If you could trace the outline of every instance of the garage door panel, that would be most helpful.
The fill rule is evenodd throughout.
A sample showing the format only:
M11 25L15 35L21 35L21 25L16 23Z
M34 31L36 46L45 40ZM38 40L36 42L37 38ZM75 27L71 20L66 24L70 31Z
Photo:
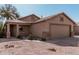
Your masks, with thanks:
M51 37L54 38L60 38L65 37L69 37L69 26L67 25L51 25L50 31L51 33Z

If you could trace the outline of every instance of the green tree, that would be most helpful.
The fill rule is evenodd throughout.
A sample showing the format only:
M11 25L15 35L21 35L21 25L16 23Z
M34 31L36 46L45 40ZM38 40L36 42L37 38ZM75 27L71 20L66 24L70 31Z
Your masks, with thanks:
M4 25L3 21L0 21L0 38L4 37L5 36L3 32Z
M7 4L1 7L0 8L0 16L4 18L6 18L6 20L11 20L19 18L20 15L18 13L16 8L10 4Z

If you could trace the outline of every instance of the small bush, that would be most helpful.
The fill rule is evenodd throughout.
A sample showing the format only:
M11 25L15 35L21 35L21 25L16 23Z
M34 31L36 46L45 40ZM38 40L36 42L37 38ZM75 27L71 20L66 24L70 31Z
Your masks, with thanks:
M42 38L38 36L29 35L27 38L27 39L32 40L37 40L46 41L46 39L44 38Z
M46 38L41 38L41 41L46 41Z
M23 39L23 37L24 36L20 35L16 37L19 39Z
M34 40L34 38L31 34L28 38L30 40Z
M38 40L41 39L37 36L29 35L27 38L30 40Z
M5 34L2 32L0 32L0 38L4 38Z
M33 37L34 40L38 40L38 37L34 36Z

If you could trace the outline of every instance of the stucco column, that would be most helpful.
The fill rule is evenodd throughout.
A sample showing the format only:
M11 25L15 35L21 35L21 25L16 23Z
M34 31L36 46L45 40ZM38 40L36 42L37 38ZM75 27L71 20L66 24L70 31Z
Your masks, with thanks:
M7 38L10 38L10 24L7 24L7 33L6 34Z
M16 27L16 38L19 34L19 24L17 24Z

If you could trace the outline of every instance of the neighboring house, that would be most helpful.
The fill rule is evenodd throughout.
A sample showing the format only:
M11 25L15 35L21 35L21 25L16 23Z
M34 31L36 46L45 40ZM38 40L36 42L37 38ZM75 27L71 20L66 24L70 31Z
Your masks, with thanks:
M17 36L16 37L19 35L26 35L24 36L31 34L35 36L37 36L45 38L59 38L66 37L70 37L74 35L74 27L76 24L73 20L68 17L65 13L60 13L58 14L53 16L49 16L47 17L41 18L33 14L28 16L23 17L17 20L7 20L6 25L6 30L7 28L6 33L6 37L9 38L13 36L13 37Z

